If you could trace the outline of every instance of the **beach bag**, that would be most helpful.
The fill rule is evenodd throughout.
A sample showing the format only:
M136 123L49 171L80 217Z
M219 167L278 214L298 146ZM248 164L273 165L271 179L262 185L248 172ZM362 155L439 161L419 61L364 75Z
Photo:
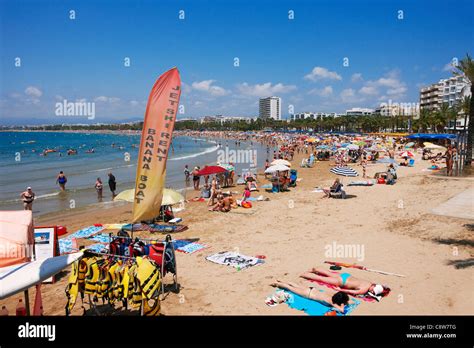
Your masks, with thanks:
M245 208L252 208L252 206L251 202L245 201L244 200L241 204L242 207Z
M386 183L384 178L378 178L377 183L380 184L385 184Z

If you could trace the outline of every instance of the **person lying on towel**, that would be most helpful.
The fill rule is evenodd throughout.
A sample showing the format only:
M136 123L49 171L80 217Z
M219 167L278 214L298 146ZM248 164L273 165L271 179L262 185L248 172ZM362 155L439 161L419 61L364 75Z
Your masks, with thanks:
M341 313L344 313L345 304L346 305L350 304L350 299L348 295L342 291L336 292L329 290L330 291L320 292L316 287L306 287L295 283L289 282L283 282L278 280L270 285L272 286L291 291L292 292L303 297L316 301L328 307L332 307Z
M336 290L355 296L360 295L367 295L374 298L378 301L389 294L390 288L383 285L357 278L348 273L342 273L332 272L317 268L314 268L299 276L305 279L313 280L329 284L334 286Z

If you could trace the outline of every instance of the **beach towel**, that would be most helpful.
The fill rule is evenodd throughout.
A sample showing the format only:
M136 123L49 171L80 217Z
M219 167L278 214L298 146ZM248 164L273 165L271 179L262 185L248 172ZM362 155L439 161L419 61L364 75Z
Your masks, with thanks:
M370 180L366 180L368 181L352 181L347 185L350 186L372 186L374 185L374 181Z
M208 246L201 244L193 242L191 242L189 243L184 245L176 249L177 251L182 252L187 254L191 254L198 251L203 249L208 248Z
M285 292L289 294L289 299L285 303L291 308L304 311L307 314L311 316L323 316L327 313L335 310L316 301L306 298L285 290ZM344 316L348 315L353 312L360 303L361 302L352 298L352 304L345 306L344 310L344 314L337 312L336 316ZM319 290L320 292L324 292L323 290Z
M310 192L317 193L323 193L324 192L323 189L317 188L316 188L312 191Z
M176 250L189 244L193 243L192 241L186 240L174 240L172 241L174 249Z
M103 225L104 229L108 230L109 229L120 229L126 224L115 223L113 224L105 224Z
M234 252L229 252L226 251L218 253L206 257L207 260L215 263L224 265L231 266L238 269L243 269L257 265L264 262L263 260L253 257L247 256Z
M64 238L63 239L59 239L58 241L60 252L60 254L69 253L73 252L73 250L72 239Z
M100 233L97 234L92 236L87 239L92 240L101 243L108 243L110 242L110 238L108 234Z
M102 226L91 226L86 228L85 228L75 232L73 234L66 237L67 239L76 238L87 238L103 230L105 228Z
M266 184L259 186L263 189L271 189L272 188L272 184Z

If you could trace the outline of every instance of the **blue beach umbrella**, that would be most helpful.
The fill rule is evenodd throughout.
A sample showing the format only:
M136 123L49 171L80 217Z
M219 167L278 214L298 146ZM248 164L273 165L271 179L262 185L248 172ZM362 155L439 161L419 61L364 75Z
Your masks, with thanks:
M351 177L355 177L359 175L358 174L354 169L347 166L339 166L331 169L330 172L339 175Z

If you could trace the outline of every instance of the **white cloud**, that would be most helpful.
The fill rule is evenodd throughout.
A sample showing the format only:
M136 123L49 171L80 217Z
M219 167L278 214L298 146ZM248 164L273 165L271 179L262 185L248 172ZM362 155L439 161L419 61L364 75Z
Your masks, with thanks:
M238 85L237 86L238 91L243 95L247 96L262 97L268 97L273 95L287 93L296 90L296 86L292 85L285 85L280 83L273 85L269 82L261 84L250 85L245 82Z
M373 86L363 86L359 91L359 93L367 95L377 95L378 93L377 89Z
M322 67L316 66L318 67L314 67L310 74L305 75L304 78L308 80L315 81L326 79L333 80L342 80L341 76L335 72L330 71L327 69Z
M348 103L356 101L356 94L354 89L350 88L349 88L341 91L340 96L343 103Z
M26 88L24 92L26 95L31 97L37 99L42 96L43 93L42 92L39 88L32 86L30 86Z
M139 105L139 102L135 100L131 100L130 103L132 106L135 106Z
M229 92L225 90L225 89L219 86L215 85L212 84L217 81L213 80L202 80L204 81L197 82L193 82L192 84L192 88L197 91L206 92L212 95L213 96L223 96L228 94Z
M356 82L362 81L363 80L362 75L361 73L354 73L351 77L351 82L355 83Z
M114 103L118 103L116 102L120 101L120 98L115 97L99 96L94 99L95 102Z
M395 71L391 71L384 76L376 80L367 81L364 85L359 91L361 94L375 96L379 95L384 94L388 95L395 99L402 98L407 90L406 84L400 80L398 71L393 70Z
M332 86L327 86L321 89L313 89L308 92L308 94L313 95L317 95L323 97L327 97L333 94L333 90Z

